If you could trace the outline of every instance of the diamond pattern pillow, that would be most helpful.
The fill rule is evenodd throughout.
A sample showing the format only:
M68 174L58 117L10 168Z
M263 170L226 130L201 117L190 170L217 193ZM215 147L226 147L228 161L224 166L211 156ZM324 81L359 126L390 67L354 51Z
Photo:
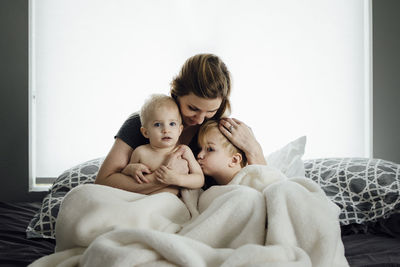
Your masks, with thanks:
M341 225L348 225L354 223L361 224L365 222L374 221L380 218L386 218L395 213L400 213L400 165L392 162L379 159L357 158L324 158L320 159L304 160L306 176L318 183L325 192L329 198L341 208L341 212L339 218Z
M105 158L97 158L78 165L67 170L60 175L53 184L48 195L43 199L41 207L37 214L31 220L26 230L27 238L55 238L55 225L61 202L66 194L73 188L80 184L93 183L97 175L99 169L104 159Z

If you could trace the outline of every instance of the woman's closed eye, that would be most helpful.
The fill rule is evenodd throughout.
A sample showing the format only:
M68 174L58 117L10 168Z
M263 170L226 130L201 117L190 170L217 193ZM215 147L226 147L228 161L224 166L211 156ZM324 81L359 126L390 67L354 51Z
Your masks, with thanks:
M198 108L190 106L188 106L190 110L194 111L195 112L201 111L198 109ZM214 110L210 111L206 111L207 114L212 114L217 112L217 110Z
M192 106L188 106L190 110L195 111L197 111L200 110Z

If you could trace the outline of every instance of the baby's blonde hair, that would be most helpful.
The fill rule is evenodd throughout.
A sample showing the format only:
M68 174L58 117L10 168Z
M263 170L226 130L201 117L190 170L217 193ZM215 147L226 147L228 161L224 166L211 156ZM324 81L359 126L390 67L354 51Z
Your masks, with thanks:
M241 166L241 167L245 167L247 164L247 159L244 152L235 146L226 138L224 134L221 133L218 126L218 122L214 120L209 120L202 124L202 125L199 131L198 138L198 142L200 146L204 146L206 142L206 137L209 132L213 130L217 130L220 134L221 142L223 147L227 149L227 150L232 156L236 153L240 153L242 157Z
M140 117L141 123L143 127L146 127L149 122L151 122L151 119L153 115L153 113L156 108L165 107L169 107L174 108L176 109L179 116L178 117L179 124L181 124L181 118L178 106L172 97L162 94L152 94L145 102L142 107L140 113Z

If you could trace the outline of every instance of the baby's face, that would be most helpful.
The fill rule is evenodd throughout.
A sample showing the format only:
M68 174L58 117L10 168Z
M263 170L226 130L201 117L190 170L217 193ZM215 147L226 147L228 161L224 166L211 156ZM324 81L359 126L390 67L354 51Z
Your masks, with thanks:
M146 126L147 138L149 138L151 145L160 148L164 148L177 145L178 140L183 128L181 123L179 111L177 107L173 106L162 106L156 108L153 112L152 117L150 121Z
M220 177L229 179L229 164L232 160L232 156L227 149L223 146L222 142L223 138L222 134L217 128L212 130L207 133L204 139L204 144L201 144L201 150L197 157L197 160L200 165L202 169L204 174L214 177ZM220 184L226 184L222 181L219 181Z

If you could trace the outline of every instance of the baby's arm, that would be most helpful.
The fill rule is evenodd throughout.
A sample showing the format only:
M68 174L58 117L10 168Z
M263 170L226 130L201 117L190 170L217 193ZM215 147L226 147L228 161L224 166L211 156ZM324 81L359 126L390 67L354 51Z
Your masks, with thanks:
M175 172L167 167L163 165L155 171L156 177L159 182L170 185L175 185L181 187L189 188L193 189L202 187L204 183L204 176L200 166L194 157L193 153L189 147L185 145L181 145L179 149L178 148L179 153L182 153L182 160L187 160L189 172L185 174Z

